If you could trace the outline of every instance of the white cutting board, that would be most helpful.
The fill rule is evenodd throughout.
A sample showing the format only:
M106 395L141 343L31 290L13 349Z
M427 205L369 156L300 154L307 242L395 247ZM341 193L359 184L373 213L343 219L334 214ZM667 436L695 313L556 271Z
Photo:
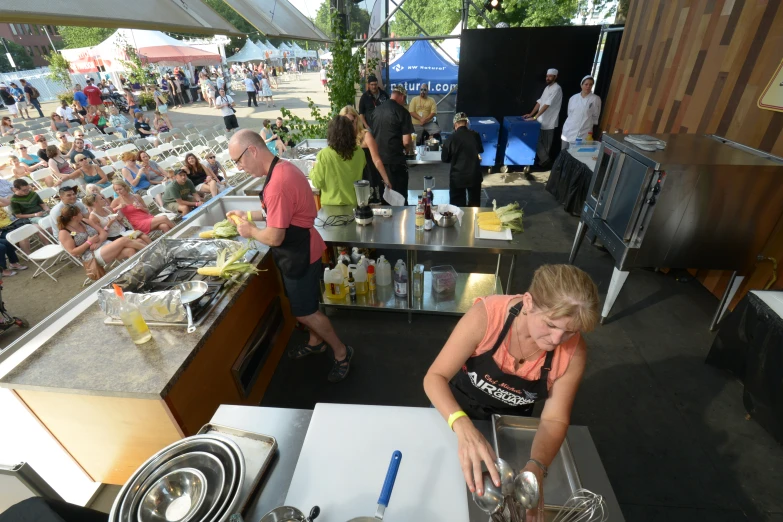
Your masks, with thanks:
M296 507L306 513L316 504L322 509L317 522L345 522L357 516L374 516L383 484L393 451L401 450L402 459L390 502L384 516L384 522L469 522L467 490L459 463L456 438L436 409L332 404L316 404L286 499L285 504Z

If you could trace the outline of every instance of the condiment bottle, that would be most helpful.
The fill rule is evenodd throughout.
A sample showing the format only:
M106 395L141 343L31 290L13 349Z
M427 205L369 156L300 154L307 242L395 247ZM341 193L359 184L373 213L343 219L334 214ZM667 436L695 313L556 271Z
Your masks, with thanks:
M424 218L425 216L424 229L426 231L431 231L434 225L431 204L429 197L425 198L424 211Z
M353 303L357 302L356 301L356 287L355 280L354 280L352 272L349 272L348 281L350 300Z
M120 318L128 331L131 338L135 344L143 344L149 341L152 337L150 330L139 310L135 305L126 301L120 285L113 285L116 294L120 301L119 312Z
M418 196L418 202L416 207L415 220L415 226L416 230L423 230L425 225L425 212L424 207L423 200L422 196Z
M371 264L367 267L367 278L369 290L372 294L376 289L375 266Z

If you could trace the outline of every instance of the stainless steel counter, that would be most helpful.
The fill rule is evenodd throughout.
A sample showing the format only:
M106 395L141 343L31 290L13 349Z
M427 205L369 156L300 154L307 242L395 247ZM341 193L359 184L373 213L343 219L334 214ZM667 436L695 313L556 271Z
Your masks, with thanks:
M322 298L323 305L346 308L361 308L392 311L408 311L410 321L412 312L436 313L462 315L471 307L475 298L495 294L510 293L517 253L530 251L531 247L524 233L514 235L511 241L479 239L475 238L475 216L479 212L492 210L488 208L465 208L461 224L446 228L436 226L430 231L417 231L415 227L415 207L392 207L393 215L389 217L374 216L372 225L362 226L352 222L345 225L325 225L326 220L339 216L352 216L354 210L348 206L325 206L319 211L316 221L316 227L326 243L332 247L351 246L405 250L407 254L408 281L413 281L412 270L417 261L417 251L455 252L498 255L495 274L475 273L457 273L456 293L448 298L437 297L431 290L431 273L425 270L424 277L423 295L416 299L409 290L407 298L397 298L389 287L379 287L375 293L357 296L356 303L347 299L336 301ZM509 273L505 289L499 276L503 255L510 256Z
M301 451L312 414L312 410L303 410L223 405L216 412L210 422L273 436L278 441L279 452L262 481L257 494L244 516L245 520L255 522L272 509L283 505ZM622 513L587 427L581 426L570 426L567 437L584 487L605 497L610 522L625 522ZM466 487L469 507L469 520L456 522L487 522L488 517L475 506ZM478 429L491 440L491 425L487 422L476 422ZM313 506L295 506L306 511Z

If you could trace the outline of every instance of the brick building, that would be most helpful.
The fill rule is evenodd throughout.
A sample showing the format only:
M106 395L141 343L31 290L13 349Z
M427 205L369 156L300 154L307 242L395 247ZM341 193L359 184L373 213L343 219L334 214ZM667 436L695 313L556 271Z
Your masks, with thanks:
M32 58L36 67L47 66L48 62L44 59L43 55L48 54L51 50L51 44L43 27L45 27L55 45L61 43L62 38L57 32L57 27L52 25L16 24L0 23L0 36L7 40L23 46Z

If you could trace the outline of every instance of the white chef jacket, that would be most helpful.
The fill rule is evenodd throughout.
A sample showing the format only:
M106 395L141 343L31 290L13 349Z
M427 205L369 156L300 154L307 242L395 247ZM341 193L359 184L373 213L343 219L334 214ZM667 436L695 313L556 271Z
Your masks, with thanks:
M559 114L562 102L562 88L555 82L545 88L542 95L537 101L539 106L548 105L548 109L541 115L538 118L542 130L553 130L558 126L559 120Z
M598 124L601 110L601 98L592 92L587 97L582 97L580 92L571 97L568 104L568 116L562 128L561 140L573 143L578 138L584 139L591 130L593 126Z

